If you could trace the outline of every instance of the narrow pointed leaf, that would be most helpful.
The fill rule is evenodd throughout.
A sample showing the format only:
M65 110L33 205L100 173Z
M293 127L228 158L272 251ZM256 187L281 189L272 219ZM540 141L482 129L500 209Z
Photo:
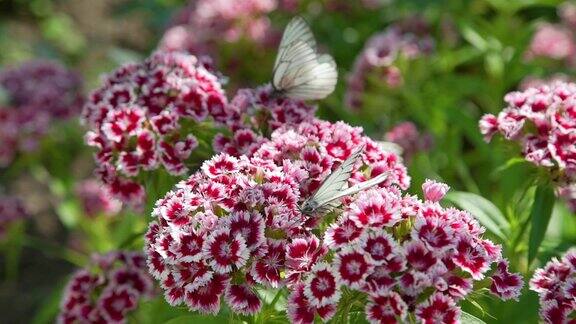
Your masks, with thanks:
M539 248L544 238L552 213L555 200L555 196L553 188L548 185L539 185L536 190L534 200L530 214L531 222L531 228L529 241L528 258L529 265L535 258Z
M469 212L484 226L491 232L500 238L505 240L509 233L509 224L506 218L498 208L492 203L486 199L476 194L465 192L450 192L446 197L446 199Z

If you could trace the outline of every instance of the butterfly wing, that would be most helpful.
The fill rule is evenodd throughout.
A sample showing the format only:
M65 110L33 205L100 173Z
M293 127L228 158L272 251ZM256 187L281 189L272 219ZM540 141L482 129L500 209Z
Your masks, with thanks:
M274 67L272 80L272 84L274 88L290 98L304 100L312 100L321 99L333 92L337 81L337 70L335 60L328 54L318 55L316 51L316 44L313 36L306 22L301 17L296 17L288 25L282 39Z
M300 69L295 75L294 80L290 86L285 89L285 93L289 98L304 100L315 100L325 98L334 91L338 77L336 66L336 64L331 56L325 54L317 57L315 61L309 62L300 67Z
M352 195L364 190L368 189L381 183L388 179L390 175L390 171L388 171L378 175L375 177L357 184L349 188L342 190L336 195L331 200L331 201L347 196Z
M376 143L379 148L383 151L386 152L390 152L400 156L402 155L404 150L401 146L397 144L392 142L382 141L377 141Z
M360 156L363 149L362 147L353 153L334 171L324 180L322 184L312 197L309 200L315 203L318 209L319 208L333 200L347 185L353 169L354 165Z
M281 55L286 52L286 49L296 41L299 41L305 43L314 51L316 50L316 43L312 32L309 26L306 22L302 17L297 16L292 19L286 27L282 37L277 56L274 65L274 70L278 65Z

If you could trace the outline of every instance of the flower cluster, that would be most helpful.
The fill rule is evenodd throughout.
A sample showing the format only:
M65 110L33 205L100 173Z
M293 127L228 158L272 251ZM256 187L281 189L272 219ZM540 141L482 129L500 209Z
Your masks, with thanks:
M144 199L145 194L143 188L136 178L141 172L163 168L172 175L181 175L187 171L186 161L199 143L194 135L194 127L211 116L217 122L222 122L223 112L227 104L227 100L216 76L210 72L193 56L181 53L164 53L160 52L153 55L141 64L127 64L105 78L101 87L93 92L84 108L82 117L83 121L90 129L86 137L87 143L98 150L95 156L98 166L97 173L100 179L114 196L125 202L140 204Z
M538 293L540 304L540 316L546 323L555 324L573 322L573 316L576 311L576 250L569 250L560 260L555 258L549 262L542 268L536 270L530 282L530 289Z
M398 124L385 134L385 140L399 145L402 149L402 153L404 158L409 161L416 153L429 151L432 145L432 137L429 133L421 134L415 124L411 122L403 122Z
M288 314L291 321L299 323L311 323L316 313L325 321L333 315L341 298L341 291L345 289L359 292L367 298L365 309L366 319L373 323L389 323L404 322L410 311L421 323L456 323L461 313L458 303L472 291L474 282L485 278L492 265L496 265L491 277L491 292L502 299L517 299L523 284L521 276L509 272L507 261L501 257L501 247L482 237L484 230L469 213L452 208L443 208L438 204L448 189L446 185L428 180L423 186L425 200L421 201L412 196L404 196L394 187L372 189L359 193L347 207L337 222L331 224L324 234L323 242L332 256L331 262L321 261L315 264L305 273L292 291L288 305Z
M388 87L393 88L400 86L403 82L402 72L396 64L398 59L412 60L423 55L429 54L433 50L434 42L430 35L426 23L420 19L414 18L393 25L384 31L373 36L366 43L363 50L356 59L354 63L353 69L347 80L346 102L347 106L354 109L358 109L362 107L362 96L367 86L369 75L374 75L383 80Z
M568 1L558 6L558 15L561 22L552 24L548 23L540 24L537 28L535 33L525 54L527 59L544 58L563 62L568 66L573 67L576 62L576 39L573 31L576 26L576 6L572 3Z
M576 26L576 5L572 2L568 1L558 6L558 15L561 22L552 24L548 23L543 23L538 26L526 52L525 57L530 60L538 58L545 58L562 62L568 67L573 67L576 63L576 35L573 31Z
M200 171L178 184L175 189L157 202L153 215L157 220L149 225L145 247L150 271L164 289L166 300L173 305L185 304L192 310L207 313L218 313L222 297L236 314L255 314L261 307L262 303L255 289L259 287L278 288L297 283L328 250L311 232L324 218L319 215L305 215L300 212L299 206L329 173L358 148L364 146L363 154L355 166L351 183L370 178L382 172L391 171L390 179L380 186L407 185L409 180L397 156L382 152L373 142L361 135L361 131L344 124L317 121L312 123L303 123L297 128L279 129L273 133L271 141L266 143L250 158L244 156L237 158L223 153L204 163Z
M55 121L72 116L80 112L83 101L81 79L77 74L56 63L45 61L30 61L21 66L0 71L0 97L6 97L0 100L0 144L0 168L9 165L15 157L18 152L28 152L36 149L39 141Z
M2 239L9 226L16 221L26 218L28 214L21 200L13 196L4 196L0 195L0 240Z
M528 59L532 59L542 57L566 62L572 64L576 56L576 44L574 41L574 36L571 30L563 25L547 24L541 24L538 28L532 39L528 49L525 55Z
M270 84L253 89L243 89L239 90L224 111L227 129L233 133L229 135L220 133L215 136L213 143L214 150L236 156L241 155L252 155L270 136L272 132L282 126L287 127L293 127L301 123L313 120L316 108L298 100L273 96L273 90Z
M278 35L272 32L271 23L267 15L277 7L277 0L247 0L241 1L219 0L199 0L197 1L190 1L189 5L179 12L172 22L172 27L167 30L160 42L159 48L168 51L186 51L196 54L208 54L215 55L217 43L223 41L230 43L234 43L245 38L256 44L264 44L272 42Z
M76 271L65 290L58 319L58 323L124 323L128 312L136 308L140 299L152 296L154 292L152 280L146 270L146 262L142 253L117 251L104 255L95 256L90 267Z
M504 99L508 106L496 116L491 114L484 115L479 123L480 131L489 142L495 133L501 133L506 139L519 142L522 147L522 154L526 160L540 167L548 168L560 188L569 186L576 181L576 126L576 84L572 83L556 82L547 85L507 94Z
M75 188L75 192L81 203L84 213L89 217L94 217L100 215L114 216L122 209L122 203L118 200L112 197L107 188L102 186L101 183L93 179L89 179L78 183Z

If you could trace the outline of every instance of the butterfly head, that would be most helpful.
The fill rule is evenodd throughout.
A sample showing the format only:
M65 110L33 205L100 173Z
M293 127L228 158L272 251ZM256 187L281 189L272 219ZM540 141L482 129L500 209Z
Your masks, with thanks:
M298 207L301 213L310 216L314 214L318 207L318 203L315 200L307 199Z

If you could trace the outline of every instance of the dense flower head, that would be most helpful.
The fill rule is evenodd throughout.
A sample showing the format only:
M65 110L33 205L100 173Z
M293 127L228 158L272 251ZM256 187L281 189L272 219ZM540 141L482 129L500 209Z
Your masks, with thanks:
M146 262L144 256L138 252L117 251L102 255L94 255L90 266L76 271L67 285L65 289L58 318L58 323L124 323L128 313L136 308L141 299L150 297L154 294L153 282L146 270Z
M16 221L24 219L28 217L28 214L24 206L22 201L18 198L14 196L0 195L0 241L2 240L9 226Z
M516 299L522 286L522 278L509 272L499 246L481 237L484 229L469 213L452 208L443 208L438 204L448 189L446 185L431 181L425 182L425 201L401 193L408 179L400 164L390 168L389 155L355 129L345 124L314 121L287 130L281 128L273 133L272 140L262 145L251 158L221 154L204 163L200 171L181 183L157 203L146 238L146 251L150 271L163 287L166 300L173 305L186 304L191 310L206 313L218 313L222 298L236 314L254 314L263 306L258 293L259 287L276 289L286 287L290 292L287 314L293 323L311 323L316 316L328 321L335 313L344 289L355 290L367 297L366 316L372 322L403 320L411 309L420 320L431 322L441 314L449 321L458 319L460 312L457 303L472 291L474 281L484 279L494 267L492 292L503 299ZM368 179L380 172L392 170L389 181L342 200L342 206L320 215L305 215L300 210L299 205L314 193L323 179L353 151L356 146L365 148L350 180L351 184Z
M504 99L507 105L497 116L490 114L484 115L479 122L480 131L488 142L497 133L502 134L505 139L518 142L522 148L522 155L528 161L540 167L546 168L550 171L552 179L556 181L560 191L565 187L570 187L576 180L576 123L576 84L558 81L525 90L508 93Z
M76 115L80 112L84 98L82 94L82 82L79 75L56 63L48 61L29 61L20 66L0 71L0 93L5 99L0 98L0 154L0 167L8 166L19 152L29 152L37 149L39 140L46 134L52 124L58 120Z
M560 259L555 258L550 261L542 268L537 269L530 281L530 289L538 293L540 304L540 316L544 322L553 324L568 323L573 317L576 311L576 249L571 249Z
M122 203L110 194L106 187L103 187L101 183L93 179L87 179L76 184L75 192L81 203L84 213L89 217L94 217L100 215L114 216L122 209Z
M368 75L375 75L381 80L390 88L396 88L402 85L403 81L402 72L396 64L399 58L411 60L430 53L434 46L434 42L429 33L428 27L424 21L417 17L399 22L390 26L384 31L372 36L365 45L363 50L355 60L352 71L348 78L347 82L346 103L349 108L356 109L360 109L363 104L362 96L368 86Z
M248 40L256 44L265 45L279 37L271 27L271 22L267 14L275 10L278 4L276 0L245 0L241 1L221 0L193 0L173 18L171 26L164 35L160 43L160 49L169 50L187 51L191 53L217 54L217 43L222 42L233 43L243 40Z
M432 146L432 138L430 134L420 132L415 124L411 122L401 122L387 132L384 137L386 141L394 143L401 147L403 156L406 160L410 160L416 153L429 151Z
M82 120L90 129L86 137L87 144L96 147L97 173L101 181L105 183L111 193L123 201L135 204L142 203L145 195L143 187L135 178L142 172L162 168L172 175L181 175L188 170L186 162L198 144L193 130L195 126L211 117L217 122L222 122L221 115L227 104L227 100L216 76L206 69L195 56L181 53L167 53L157 52L141 64L129 64L121 67L105 78L101 87L93 92L83 110Z
M275 288L292 287L307 283L297 298L301 304L305 300L314 303L313 309L305 308L312 313L333 314L332 301L339 297L339 290L334 287L342 281L333 271L333 266L319 262L326 256L327 248L312 231L325 219L324 215L308 215L302 213L299 206L316 190L321 182L360 146L364 150L353 171L350 184L369 179L383 172L391 171L391 177L380 186L408 186L409 180L404 167L397 156L380 150L376 144L361 134L361 129L351 127L343 123L331 123L316 120L296 127L282 127L273 132L272 139L265 143L250 157L245 156L237 157L222 153L205 162L199 171L180 183L163 198L157 201L153 214L157 221L150 224L146 239L146 251L150 271L163 287L166 299L172 305L186 304L190 309L206 313L218 313L222 297L235 313L252 314L260 310L261 302L257 293L257 287ZM354 262L354 254L341 258L342 263ZM328 213L339 213L339 208Z
M302 101L273 95L273 89L269 84L253 89L240 89L223 112L221 118L232 134L226 135L221 133L216 135L213 142L213 146L216 152L224 152L231 155L252 155L270 136L273 131L281 127L293 127L303 122L313 121L316 107L307 104Z

